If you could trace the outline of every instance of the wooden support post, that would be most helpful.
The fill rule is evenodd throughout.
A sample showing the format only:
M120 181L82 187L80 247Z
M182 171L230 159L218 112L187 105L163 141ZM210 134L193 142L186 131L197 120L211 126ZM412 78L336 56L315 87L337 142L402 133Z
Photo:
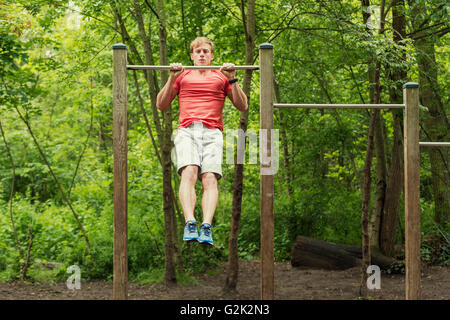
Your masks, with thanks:
M404 115L404 177L405 185L404 189L405 199L405 250L406 268L405 291L407 300L415 300L421 298L421 268L420 245L420 173L419 136L419 85L416 83L407 83L403 86L404 102L405 106Z
M273 179L273 169L268 175L267 164L264 164L261 150L266 149L268 155L272 156L273 152L272 147L273 111L273 45L266 43L259 45L260 67L260 135L267 133L267 149L260 146L260 209L261 213L260 218L260 245L261 267L261 299L266 300L270 300L274 298L274 228L273 205L274 192Z
M113 142L114 164L113 168L114 180L114 233L113 262L113 299L127 299L128 293L128 264L127 241L127 137L127 47L123 44L113 44Z

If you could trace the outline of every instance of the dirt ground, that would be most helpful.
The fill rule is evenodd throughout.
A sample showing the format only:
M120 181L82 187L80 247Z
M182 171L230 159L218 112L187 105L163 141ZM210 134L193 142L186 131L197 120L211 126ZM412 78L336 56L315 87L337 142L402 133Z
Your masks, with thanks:
M339 271L334 271L294 268L288 263L276 263L275 270L275 300L353 300L358 299L360 276L360 267ZM241 261L237 292L223 294L222 289L225 282L225 265L218 275L198 275L196 283L191 285L166 287L161 284L143 285L136 283L129 283L129 300L259 300L260 288L260 262L256 260L250 261ZM101 281L81 282L81 290L69 290L64 282L53 285L32 284L22 282L0 283L0 299L5 300L105 300L112 299L113 286L111 282ZM450 300L450 267L433 266L424 268L422 275L422 300ZM369 291L370 298L378 300L401 300L405 298L405 277L401 274L392 275L382 274L381 279L381 289Z

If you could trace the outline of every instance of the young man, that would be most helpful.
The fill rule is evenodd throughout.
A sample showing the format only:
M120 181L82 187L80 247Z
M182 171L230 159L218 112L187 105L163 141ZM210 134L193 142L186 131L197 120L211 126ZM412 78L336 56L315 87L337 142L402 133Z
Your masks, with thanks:
M184 70L180 63L173 63L169 79L157 97L157 107L162 110L168 107L178 94L180 110L178 133L174 141L177 159L177 170L181 177L179 196L186 221L183 240L188 241L199 241L200 243L213 244L211 226L218 200L218 181L222 176L222 167L223 139L222 135L223 127L222 112L225 99L227 96L238 110L244 111L248 108L246 96L238 84L238 80L235 76L234 65L230 63L224 63L220 70L206 69ZM198 37L190 44L191 58L195 66L209 66L214 57L213 51L214 45L208 38ZM202 198L203 221L200 230L200 237L198 234L194 211L196 201L195 184L198 176L201 180L204 191Z

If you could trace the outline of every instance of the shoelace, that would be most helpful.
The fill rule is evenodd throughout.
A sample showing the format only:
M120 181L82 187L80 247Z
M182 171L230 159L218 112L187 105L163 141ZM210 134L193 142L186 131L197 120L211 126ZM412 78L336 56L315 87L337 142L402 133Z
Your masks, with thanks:
M189 223L188 225L188 229L190 233L196 232L197 231L197 227L196 224L192 223Z
M202 228L204 231L205 236L210 236L211 231L211 227L209 226L202 226Z

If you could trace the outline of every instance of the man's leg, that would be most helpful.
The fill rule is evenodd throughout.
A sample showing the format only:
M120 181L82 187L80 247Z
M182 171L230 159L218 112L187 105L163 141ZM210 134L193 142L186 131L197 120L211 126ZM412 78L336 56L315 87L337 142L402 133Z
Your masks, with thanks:
M218 201L218 184L216 174L211 172L207 172L202 175L202 183L204 191L202 199L203 219L203 224L208 223L206 224L212 225L212 222Z
M198 171L198 167L194 165L188 165L182 169L181 175L181 179L179 191L179 196L186 222L190 220L194 220L195 222L194 210L196 202L195 185L197 179Z

